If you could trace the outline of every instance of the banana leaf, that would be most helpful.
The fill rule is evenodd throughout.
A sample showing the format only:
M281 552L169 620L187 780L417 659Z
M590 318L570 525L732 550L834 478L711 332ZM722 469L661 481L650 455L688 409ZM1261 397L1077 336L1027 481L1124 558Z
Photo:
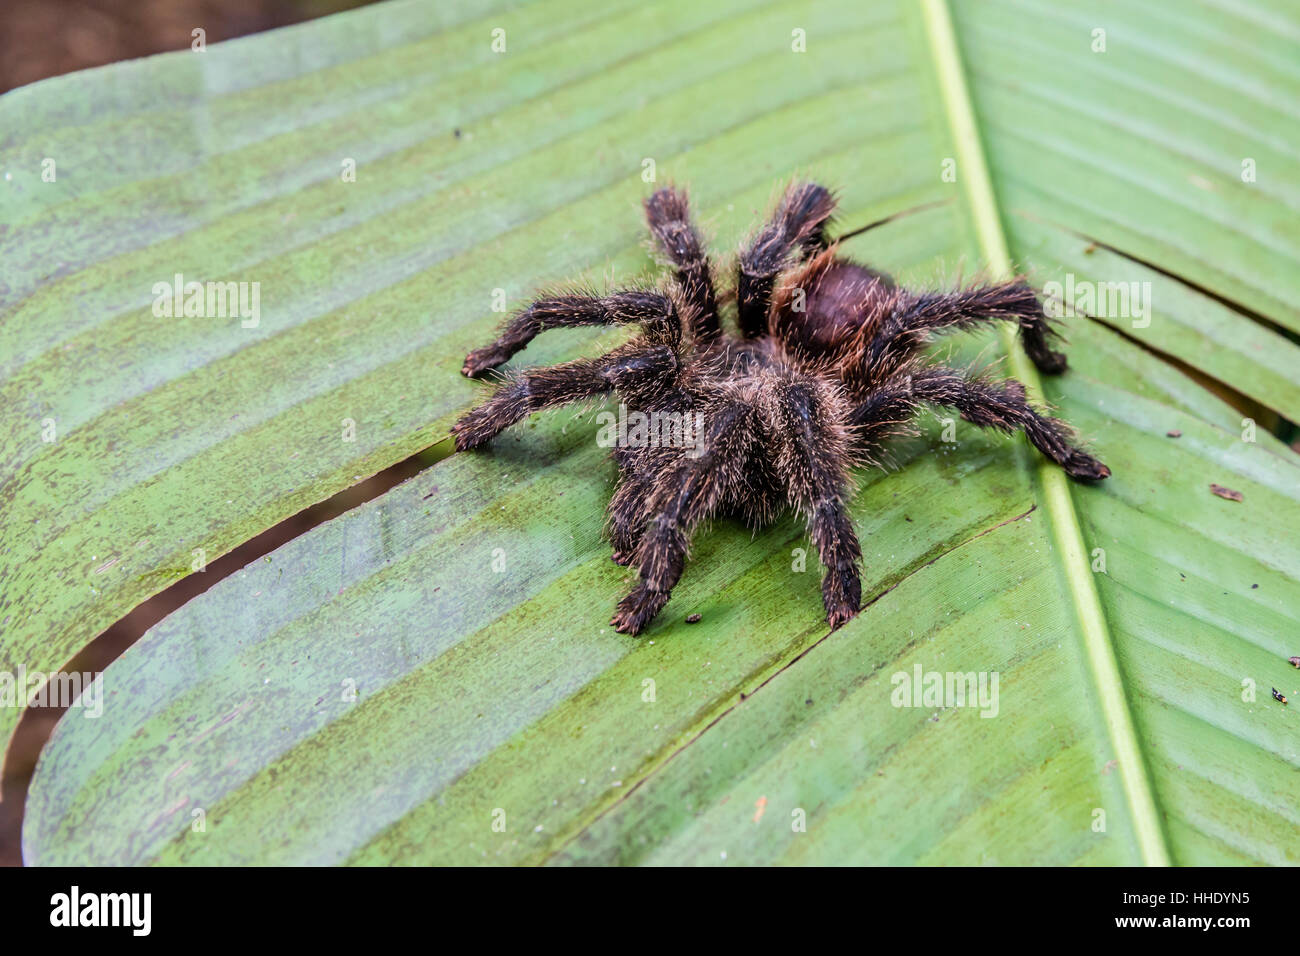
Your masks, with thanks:
M1041 380L1008 337L964 336L939 349L951 361L996 364L1074 424L1114 474L1100 486L1074 486L1027 446L936 415L895 448L888 468L861 471L851 511L864 549L863 613L829 633L804 528L787 518L758 533L722 520L697 537L686 575L654 627L637 639L614 633L607 620L631 573L611 563L601 518L614 478L590 408L534 417L482 452L447 455L415 477L248 565L163 620L101 675L102 713L72 707L44 750L27 800L23 850L27 863L872 863L1283 864L1300 860L1297 724L1269 690L1296 695L1294 608L1300 605L1300 469L1281 435L1300 415L1298 21L1283 4L1062 6L1039 0L980 3L409 3L398 0L269 34L46 81L0 97L4 189L0 297L0 671L51 672L149 597L280 521L437 442L484 390L458 374L464 354L540 288L571 277L610 287L655 275L637 206L655 182L687 183L715 249L733 251L784 182L799 174L837 188L845 252L920 287L1019 273L1064 300L1071 370ZM158 315L156 287L173 281L258 282L259 315ZM538 339L518 364L543 364L609 347L619 333L565 332ZM1138 288L1135 313L1114 314L1074 291ZM972 679L972 700L927 696L932 677ZM6 738L22 708L0 708Z

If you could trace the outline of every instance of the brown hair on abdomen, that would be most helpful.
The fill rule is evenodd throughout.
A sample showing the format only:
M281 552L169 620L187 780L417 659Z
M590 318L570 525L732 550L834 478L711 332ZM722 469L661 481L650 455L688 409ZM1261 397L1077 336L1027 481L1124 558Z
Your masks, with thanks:
M862 329L868 337L872 329L893 305L896 295L894 283L888 276L864 266L836 257L836 247L831 247L810 260L801 268L789 274L774 293L769 316L769 329L789 346L816 353L832 351Z

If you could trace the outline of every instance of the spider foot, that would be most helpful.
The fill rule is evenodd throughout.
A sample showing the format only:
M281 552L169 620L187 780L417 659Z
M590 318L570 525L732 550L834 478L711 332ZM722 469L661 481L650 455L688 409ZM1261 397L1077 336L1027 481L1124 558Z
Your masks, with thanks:
M1100 461L1083 452L1076 449L1063 464L1063 468L1070 477L1080 481L1095 481L1104 479L1110 476L1111 472L1109 468Z
M511 357L508 353L494 344L471 351L466 358L461 371L467 377L476 378L506 362Z
M829 570L823 582L823 596L828 622L832 630L837 629L849 620L857 615L860 609L861 585L855 569L849 568L841 571Z
M615 563L622 566L630 566L633 560L635 553L635 549L625 550L616 548L611 555L611 560Z
M845 606L828 612L827 617L831 630L836 630L858 614L858 609Z
M685 193L670 186L655 191L645 202L646 213L653 227L662 224L687 221L689 214L687 199Z
M500 429L490 416L484 412L481 407L467 413L452 425L450 430L453 437L457 451L465 451L484 444L496 435Z
M650 590L643 585L639 585L619 603L616 612L610 622L618 632L633 635L639 634L657 614L667 602L670 595L666 592Z

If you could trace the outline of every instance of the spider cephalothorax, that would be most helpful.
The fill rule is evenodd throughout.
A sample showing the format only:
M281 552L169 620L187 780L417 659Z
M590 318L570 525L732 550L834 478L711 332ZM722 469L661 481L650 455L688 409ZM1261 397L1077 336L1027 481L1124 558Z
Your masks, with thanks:
M845 505L851 466L878 461L878 450L926 404L950 407L974 424L1009 432L1020 428L1039 450L1077 480L1105 479L1108 468L1073 444L1069 426L1030 407L1023 385L924 362L919 352L933 333L1002 320L1018 323L1023 347L1040 370L1062 372L1066 358L1048 347L1053 334L1034 291L1022 281L983 284L953 292L914 292L897 287L887 276L839 256L824 234L835 203L830 191L816 184L796 183L786 190L772 217L740 251L736 284L738 336L721 328L711 265L680 190L660 189L644 203L651 234L676 269L677 282L663 291L630 290L605 296L566 294L538 300L513 318L495 341L467 356L463 371L472 378L496 368L546 329L584 325L638 324L641 334L601 357L528 370L512 377L452 427L458 450L479 446L534 411L615 393L626 407L652 415L690 415L703 426L691 442L642 442L614 448L620 476L607 513L615 562L639 566L640 582L619 604L611 623L621 632L637 634L660 612L682 572L691 534L700 522L716 514L734 513L759 526L788 506L803 515L826 572L822 588L828 622L836 628L858 612L860 548Z

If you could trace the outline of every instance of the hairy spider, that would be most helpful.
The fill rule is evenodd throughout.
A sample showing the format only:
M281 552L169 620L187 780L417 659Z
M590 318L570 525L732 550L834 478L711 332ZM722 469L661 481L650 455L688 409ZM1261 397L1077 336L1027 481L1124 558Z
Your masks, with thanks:
M452 427L458 450L478 447L533 412L614 392L627 407L650 413L702 413L703 430L695 447L658 443L613 449L620 476L607 511L614 562L639 566L639 582L617 607L611 623L622 633L637 634L662 610L682 572L691 535L701 522L716 514L734 514L759 527L788 506L803 516L826 573L821 587L828 623L836 628L859 612L861 550L846 508L851 466L879 462L878 452L926 403L951 408L972 424L1010 432L1021 428L1033 445L1077 480L1107 478L1108 468L1074 444L1069 426L1030 407L1023 384L926 363L918 353L933 333L1002 320L1017 322L1023 347L1039 369L1056 374L1066 367L1065 357L1048 346L1054 336L1032 287L1021 281L978 285L953 292L915 292L898 287L888 276L840 256L825 234L836 199L821 185L794 182L783 194L772 217L740 250L735 291L739 336L722 330L709 257L689 216L686 193L670 187L655 192L644 203L651 236L676 269L676 280L662 291L628 290L605 296L571 293L537 300L508 322L495 341L468 354L462 373L475 378L500 365L546 329L587 325L638 324L639 335L602 357L531 369L514 375Z

